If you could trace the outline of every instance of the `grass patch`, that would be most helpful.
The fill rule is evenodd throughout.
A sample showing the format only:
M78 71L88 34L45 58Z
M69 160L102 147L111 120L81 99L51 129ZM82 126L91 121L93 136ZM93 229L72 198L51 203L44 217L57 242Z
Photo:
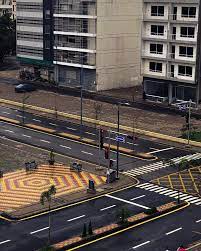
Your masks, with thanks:
M190 133L190 140L197 141L197 142L201 142L201 131L194 131ZM189 133L185 132L182 134L182 138L187 139L188 138L188 134Z

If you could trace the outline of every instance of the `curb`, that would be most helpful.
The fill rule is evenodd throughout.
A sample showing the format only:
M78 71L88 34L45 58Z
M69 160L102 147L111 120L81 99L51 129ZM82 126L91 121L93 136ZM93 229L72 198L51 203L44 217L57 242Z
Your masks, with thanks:
M156 138L181 144L188 145L188 140L162 134L154 132L147 131L142 129L135 129L135 132L142 135ZM83 121L89 123L98 124L96 125L104 126L116 129L118 125L110 122L108 122L94 119L85 117L83 117ZM25 108L33 110L50 114L55 114L55 111L50 109L35 106L27 104L24 105ZM68 113L57 111L58 116L59 116L76 120L80 120L80 116ZM23 105L22 103L9 100L1 99L0 98L0 103L11 105L19 107L22 107ZM123 131L133 132L133 128L126 126L120 125L120 129L125 130ZM197 147L201 147L201 143L199 142L194 141L190 140L190 145L193 146Z

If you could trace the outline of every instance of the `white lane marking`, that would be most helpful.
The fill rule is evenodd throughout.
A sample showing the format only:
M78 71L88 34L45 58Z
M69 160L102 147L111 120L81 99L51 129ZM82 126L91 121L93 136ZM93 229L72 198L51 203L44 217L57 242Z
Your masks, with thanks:
M137 248L147 244L151 242L150 241L146 241L146 242L140 244L136 246L132 247L132 249L137 249Z
M96 134L88 132L85 132L86 134L91 135L96 135Z
M166 233L166 235L169 235L175 232L182 230L182 227L176 229Z
M132 143L130 142L126 142L126 144L135 145L133 146L138 146L139 144Z
M1 242L0 241L0 245L11 241L12 240L6 240Z
M94 155L92 153L84 151L81 151L82 153L90 155Z
M16 117L23 117L22 115L16 115ZM25 118L26 117L24 117L24 118Z
M143 195L130 199L132 201L146 196L147 195Z
M42 228L32 232L30 232L30 234L34 234L45 230L50 228L48 227L44 227L46 228Z
M52 123L48 123L53 126L57 126L57 124Z
M146 209L150 209L150 208L143 205L138 204L130 201L119 198L108 194L105 195L105 196L110 198L118 200L123 202L126 203L136 206Z
M60 147L68 149L72 149L72 148L67 146L61 145L60 146Z
M6 114L10 114L10 113L3 111L2 113Z
M169 148L157 150L149 152L147 153L151 154L161 152L171 150L175 148L173 147L169 147Z
M117 162L116 161L115 159L109 159L112 160L113 162Z
M35 119L31 119L37 122L41 122L41 120Z
M201 222L201 218L200 220L197 220L196 223L197 223Z
M28 138L31 138L31 136L23 134L21 135Z
M15 133L11 130L9 130L5 129L6 132Z
M159 150L161 149L149 147L149 149L154 150Z
M66 221L70 222L78 219L85 217L85 215L82 215L68 220Z
M117 205L113 205L100 209L100 211L102 211L115 207Z
M69 127L66 127L67 129L75 131L76 129L77 131L77 129Z
M51 143L49 141L43 140L42 139L39 141L46 143Z

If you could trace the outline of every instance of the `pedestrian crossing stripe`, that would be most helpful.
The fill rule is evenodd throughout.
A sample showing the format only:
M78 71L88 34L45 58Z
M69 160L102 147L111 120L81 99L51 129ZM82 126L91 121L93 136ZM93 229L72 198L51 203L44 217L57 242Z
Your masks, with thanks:
M201 205L201 198L199 197L194 196L183 192L174 190L150 183L142 183L135 186L138 188L143 189L149 191L150 191L163 195L168 196L173 198L178 199L178 193L179 195L180 200L188 202L192 204L199 205Z
M169 167L169 164L162 161L158 161L158 162L137 168L132 169L127 171L125 171L122 173L128 176L134 177L145 174L156 171L160 169ZM184 159L188 161L193 160L201 159L201 153L194 153L196 154L191 154L183 156L178 157L171 159L175 164L179 163L180 161Z

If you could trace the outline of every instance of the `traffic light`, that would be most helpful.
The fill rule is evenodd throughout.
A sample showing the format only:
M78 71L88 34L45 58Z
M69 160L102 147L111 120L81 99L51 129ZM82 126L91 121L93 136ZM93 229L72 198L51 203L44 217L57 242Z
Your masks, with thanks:
M105 159L109 159L109 148L107 146L105 149Z
M113 160L110 159L109 167L112 168L113 166Z
M104 133L103 129L100 129L100 148L103 149L104 147Z

